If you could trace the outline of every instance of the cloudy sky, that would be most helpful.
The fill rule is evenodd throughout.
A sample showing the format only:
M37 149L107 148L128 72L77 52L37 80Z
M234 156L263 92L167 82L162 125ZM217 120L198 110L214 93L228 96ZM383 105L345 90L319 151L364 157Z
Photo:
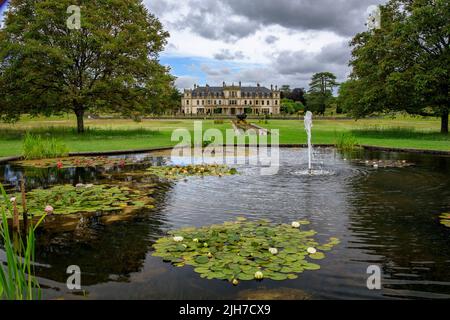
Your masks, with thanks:
M386 0L182 0L145 0L147 8L159 18L171 35L169 43L161 57L161 63L171 66L173 74L178 77L177 84L178 88L190 88L194 83L201 84L220 85L223 80L236 83L241 80L244 84L253 85L258 82L267 86L289 84L293 87L307 87L312 74L316 72L327 71L333 72L343 81L349 73L348 62L350 55L348 44L354 34L365 29L367 15L374 6Z
M171 35L166 49L161 56L161 62L171 67L172 73L178 77L176 84L180 89L193 87L194 83L199 84L221 85L222 81L254 85L258 82L266 86L288 84L292 87L307 87L313 73L327 71L335 73L340 81L345 80L350 71L348 64L350 54L349 41L357 32L365 30L367 17L375 5L386 2L385 0L153 0L144 0L145 5L159 18Z

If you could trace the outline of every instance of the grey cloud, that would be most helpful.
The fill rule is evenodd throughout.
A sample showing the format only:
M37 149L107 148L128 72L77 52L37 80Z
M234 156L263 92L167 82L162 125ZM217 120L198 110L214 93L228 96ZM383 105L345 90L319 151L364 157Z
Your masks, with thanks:
M245 59L245 56L242 51L239 51L233 52L228 49L222 49L220 52L215 54L214 57L215 59L220 60L240 60Z
M270 35L265 38L265 42L268 44L272 44L278 41L279 39L278 37L271 35Z
M364 29L366 20L366 11L369 6L386 2L387 0L279 0L254 0L250 1L234 0L185 0L189 12L181 16L175 24L180 29L188 28L194 32L206 38L230 42L252 35L261 28L272 25L279 25L292 31L309 30L331 31L341 36L348 37ZM173 8L174 3L168 0L153 0L147 5L154 9L157 14L177 10Z
M363 29L366 21L366 11L369 6L386 2L386 0L279 0L275 1L271 0L245 1L237 0L223 0L235 13L244 16L250 20L266 25L276 24L290 29L303 30L323 30L332 31L343 36L351 36Z
M244 16L236 15L231 8L221 1L206 0L188 0L188 6L190 9L188 13L180 17L174 26L180 29L188 28L193 32L198 34L203 37L210 39L232 42L250 35L259 30L259 23L251 20Z
M351 57L351 50L349 46L349 42L345 41L341 41L343 42L332 43L322 48L321 52L317 55L317 61L323 63L334 64L347 65Z
M179 89L184 89L193 88L194 84L198 83L199 81L200 80L196 77L185 76L181 76L177 78L175 82L175 86Z
M202 64L200 68L207 76L214 77L218 77L227 75L231 74L231 73L230 69L226 68L217 69L210 66L206 64Z

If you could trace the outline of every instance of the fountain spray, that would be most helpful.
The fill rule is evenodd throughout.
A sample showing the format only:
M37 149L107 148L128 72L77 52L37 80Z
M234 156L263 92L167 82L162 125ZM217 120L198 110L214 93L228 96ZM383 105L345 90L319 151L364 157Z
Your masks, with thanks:
M312 120L313 114L309 111L307 111L304 119L305 129L307 133L308 137L308 168L311 173L312 167L312 151L311 134L311 130L313 125L313 121Z

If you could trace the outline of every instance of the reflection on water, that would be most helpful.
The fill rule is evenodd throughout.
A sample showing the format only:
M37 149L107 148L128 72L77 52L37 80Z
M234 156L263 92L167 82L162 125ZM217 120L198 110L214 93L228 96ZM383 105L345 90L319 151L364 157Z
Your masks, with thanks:
M66 269L69 265L78 264L82 271L82 285L90 299L215 299L247 297L260 297L264 293L276 298L289 292L289 296L320 298L450 298L450 229L439 224L438 215L450 210L450 158L407 154L365 152L341 155L332 149L317 149L315 158L320 170L332 171L334 175L312 176L295 174L307 168L307 151L302 149L285 149L280 152L281 167L277 175L262 177L256 165L239 165L240 175L221 177L190 178L185 181L158 184L156 208L142 210L132 221L121 221L105 225L99 221L64 233L46 230L40 231L37 249L38 272L46 298L73 297L65 287ZM176 268L151 255L153 242L171 229L187 226L200 226L232 220L239 216L254 218L268 218L275 222L288 222L299 219L311 220L311 229L318 231L318 240L322 241L331 236L338 236L343 242L321 262L322 270L302 273L298 279L279 282L265 280L261 283L243 282L235 287L224 281L202 279L188 267ZM22 174L26 177L28 188L64 183L97 183L127 181L137 184L148 183L141 175L124 175L124 173L143 169L150 164L160 165L172 162L168 154L136 156L146 163L122 169L114 168L108 171L81 168L60 170L40 169L26 170L10 165L0 167L1 181L14 190ZM413 167L397 168L374 168L360 164L362 159L400 159L415 163ZM382 291L369 291L366 287L367 267L374 264L382 268Z

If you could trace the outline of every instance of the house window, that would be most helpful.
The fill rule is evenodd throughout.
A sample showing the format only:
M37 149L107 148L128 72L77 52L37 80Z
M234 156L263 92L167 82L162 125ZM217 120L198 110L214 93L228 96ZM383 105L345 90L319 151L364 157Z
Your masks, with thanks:
M255 104L258 105L258 100L256 100Z
M200 103L198 99L197 101L197 105L200 105Z
M247 105L247 100L246 101L245 99L244 104Z
M262 105L264 105L264 100L261 101Z
M186 104L189 105L189 100L186 100Z
M219 101L219 105L223 104L222 103L220 99Z
M270 101L267 101L267 105L270 105Z
M275 101L275 105L278 105L278 101L276 99Z

